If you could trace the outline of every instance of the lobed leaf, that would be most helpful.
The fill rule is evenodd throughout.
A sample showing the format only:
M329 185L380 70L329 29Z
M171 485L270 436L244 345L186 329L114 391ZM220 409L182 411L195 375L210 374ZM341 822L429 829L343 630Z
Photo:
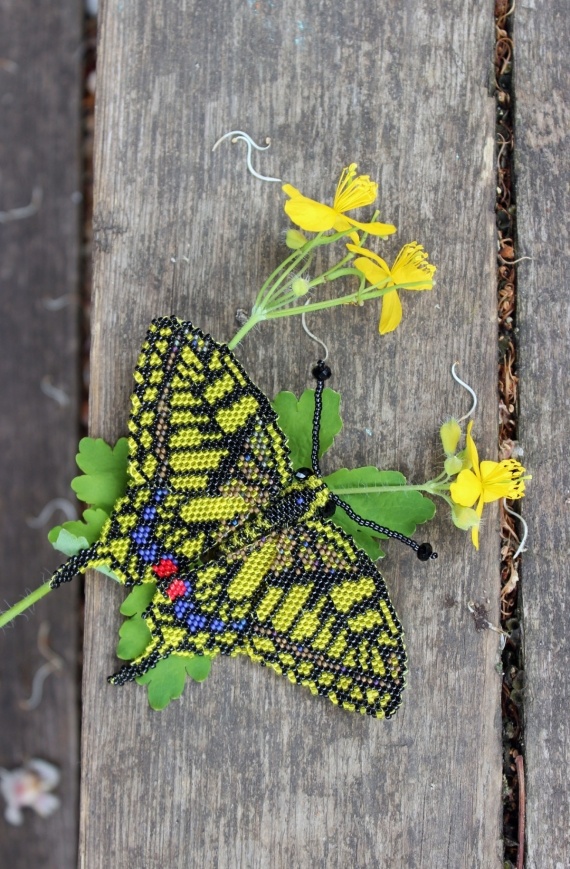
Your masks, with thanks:
M103 527L108 518L108 514L100 508L89 508L83 512L83 520L75 520L66 522L51 529L48 535L49 542L58 550L69 556L75 555L80 551L88 547L99 539Z
M158 661L155 667L136 679L138 684L147 685L148 702L152 709L159 711L165 708L171 701L180 697L184 689L186 678L186 671L184 659L173 654L169 657Z
M147 685L148 698L149 704L154 710L159 711L166 707L171 701L180 697L184 689L186 679L186 675L190 675L195 681L203 681L209 673L211 665L211 659L205 656L200 656L190 659L174 654L167 658L159 660L156 666L143 675L135 680L140 684Z
M312 427L315 403L313 389L306 389L298 400L292 392L282 391L276 395L271 405L278 416L278 424L286 436L294 469L302 467L311 467L312 435ZM319 445L319 458L331 447L336 435L342 430L342 420L340 414L340 394L329 388L325 388L322 397L322 410Z
M144 619L138 616L135 616L124 621L119 631L120 639L116 650L116 654L118 658L129 661L139 657L145 650L151 639L151 633Z
M364 467L351 470L341 469L327 476L324 482L362 518L412 537L417 526L433 518L435 511L435 503L417 491L383 491L383 487L394 487L406 485L406 479L401 473L394 471L382 471L374 467ZM337 509L332 520L353 537L355 541L373 560L384 555L378 539L386 539L374 531L361 526L349 518L343 510ZM361 493L345 494L344 489L364 489L369 491ZM370 492L371 487L376 491Z
M83 474L74 478L70 484L80 501L102 509L110 513L115 503L124 493L127 486L128 442L127 438L120 438L113 448L101 438L96 439L85 437L80 442L76 462Z
M136 586L132 589L121 605L120 610L121 614L129 617L137 615L142 617L142 614L148 607L156 591L156 583L152 582L146 582Z

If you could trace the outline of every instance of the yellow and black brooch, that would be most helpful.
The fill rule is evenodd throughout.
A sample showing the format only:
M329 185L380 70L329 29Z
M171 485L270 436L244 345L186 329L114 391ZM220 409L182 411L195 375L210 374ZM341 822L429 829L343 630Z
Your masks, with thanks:
M321 477L318 460L322 391L331 371L321 362L313 370L316 381L312 444L312 468L292 469L285 436L265 395L253 384L231 351L187 322L167 317L152 322L134 376L136 382L129 425L129 487L117 503L97 542L68 560L51 578L53 588L88 568L107 567L127 586L153 582L157 589L143 616L151 637L143 653L109 680L120 685L146 673L163 658L244 654L344 708L382 718L392 716L400 704L406 676L406 656L402 629L381 576L369 557L330 519L338 505L356 522L409 544L423 561L435 556L428 544L419 545L400 534L363 519L328 489Z

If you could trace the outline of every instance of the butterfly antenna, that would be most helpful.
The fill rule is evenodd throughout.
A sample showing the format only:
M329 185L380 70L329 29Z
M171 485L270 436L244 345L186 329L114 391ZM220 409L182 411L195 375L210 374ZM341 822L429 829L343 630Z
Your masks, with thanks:
M424 561L435 559L439 556L433 550L431 544L426 542L421 544L402 534L363 518L356 513L350 506L335 494L331 492L331 497L335 504L343 509L348 516L359 525L368 528L405 544L415 551L419 560ZM311 460L314 473L320 477L319 454L320 425L322 412L322 395L325 381L331 377L331 369L325 364L323 360L319 360L311 372L317 381L314 395L315 399L315 406L312 431L312 449Z
M317 382L314 394L315 406L314 411L312 431L312 447L311 458L312 468L316 476L320 477L321 475L319 460L320 427L322 411L322 395L325 381L331 377L331 369L327 366L323 360L319 360L316 365L311 371Z
M427 542L419 544L412 539L400 533L361 517L345 502L332 492L331 497L335 504L343 509L348 516L359 525L368 528L405 544L415 551L419 560L424 561L437 559L438 553L434 552L431 545Z
M53 573L50 582L51 588L56 589L63 583L69 582L79 573L83 573L89 562L93 560L97 549L97 544L93 544L92 546L86 549L82 550L74 556L70 558Z

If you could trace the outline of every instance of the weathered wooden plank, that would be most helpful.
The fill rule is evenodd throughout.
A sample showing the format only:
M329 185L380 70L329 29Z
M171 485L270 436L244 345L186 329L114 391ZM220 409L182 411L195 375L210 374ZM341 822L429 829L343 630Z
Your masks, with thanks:
M29 204L34 187L42 191L38 211L25 219L0 223L0 291L3 303L0 324L0 502L1 506L0 541L2 560L0 601L13 603L41 583L60 560L45 538L50 522L38 529L27 524L53 497L70 497L69 482L74 472L78 411L78 313L80 157L79 153L81 4L75 0L54 4L23 2L0 2L0 210L6 212ZM11 769L34 757L45 758L60 767L62 778L56 792L63 802L59 811L46 821L27 809L22 827L11 827L0 817L0 850L3 864L14 868L36 866L70 869L76 865L78 804L78 586L64 595L45 598L29 619L21 619L0 634L0 682L2 689L0 736L0 767ZM41 622L50 624L49 646L62 658L63 670L45 681L41 705L27 712L19 704L30 696L34 674L46 663L36 645ZM42 391L42 383L64 390L68 402L62 405ZM64 307L51 308L45 304L55 297L61 299ZM63 518L59 512L52 516L52 526Z
M477 385L482 410L477 429L488 451L496 444L496 333L493 220L493 102L487 91L493 11L475 3L350 4L239 3L229 0L210 6L189 1L126 4L110 0L104 6L100 30L95 201L95 303L91 432L112 439L124 433L133 366L148 322L158 314L175 312L226 340L235 332L234 312L251 304L254 289L279 260L284 222L280 188L253 181L229 144L211 154L212 143L224 132L237 126L260 138L270 133L275 143L260 165L316 195L328 196L340 168L354 159L381 182L382 216L397 222L402 240L420 238L441 268L437 295L410 301L404 327L381 341L375 331L376 311L351 309L310 323L329 342L336 386L344 396L345 431L328 464L399 466L418 480L441 460L435 434L440 419L466 402L450 384L449 365L460 357L465 375ZM490 521L480 555L444 520L431 533L440 551L440 563L427 568L393 547L383 569L406 628L411 664L410 687L402 710L388 723L348 715L244 660L217 660L211 678L161 714L150 712L141 688L108 689L103 678L117 667L113 653L121 591L100 576L89 579L87 604L81 860L88 869L106 865L111 852L118 867L199 866L499 866L500 858L499 652L495 633L477 633L466 605L471 600L489 603L490 618L496 618L498 588L497 539ZM267 323L239 349L240 358L265 392L306 387L315 352L296 323L282 321L277 329Z
M520 437L525 450L525 464L534 475L529 494L521 506L531 534L523 565L523 599L525 679L525 747L527 798L527 865L530 869L567 866L570 853L570 801L567 770L570 747L568 659L570 655L569 621L570 579L568 571L568 496L570 489L570 474L567 460L570 396L568 374L569 294L570 284L566 265L570 248L570 236L566 217L570 209L570 159L568 151L570 64L567 51L569 24L565 3L523 2L517 9L515 23L516 142L518 254L533 257L518 266L518 284L520 347Z

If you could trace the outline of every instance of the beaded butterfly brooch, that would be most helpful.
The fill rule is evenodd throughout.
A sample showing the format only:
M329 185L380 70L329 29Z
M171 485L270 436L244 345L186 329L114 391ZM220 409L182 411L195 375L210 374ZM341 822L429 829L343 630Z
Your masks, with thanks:
M53 589L89 568L107 566L126 587L152 581L158 588L143 616L151 637L144 652L109 679L119 686L144 674L160 660L171 655L186 657L244 654L344 708L381 718L390 718L400 704L406 676L406 656L402 629L379 571L352 538L328 520L339 506L356 522L409 544L423 561L436 556L428 543L420 545L396 532L362 519L325 486L319 470L319 432L324 384L331 372L322 362L313 371L316 380L311 469L292 470L285 439L267 397L253 384L231 351L185 321L165 317L152 322L136 370L129 429L129 487L114 509L98 542L68 560L51 578Z

